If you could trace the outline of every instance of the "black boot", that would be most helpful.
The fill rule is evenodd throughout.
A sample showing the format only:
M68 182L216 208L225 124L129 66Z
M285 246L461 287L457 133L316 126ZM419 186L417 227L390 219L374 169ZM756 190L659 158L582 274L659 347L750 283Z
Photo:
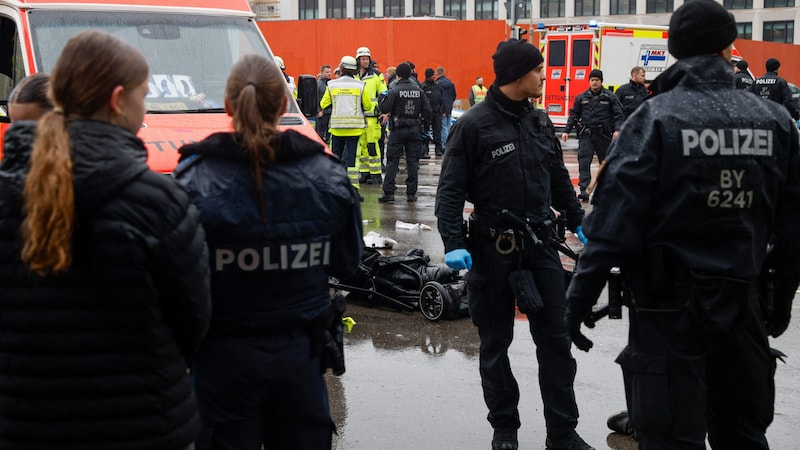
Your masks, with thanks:
M609 429L615 432L624 434L629 435L633 435L634 431L627 411L620 411L616 413L611 415L607 420L607 425Z
M589 445L579 436L575 430L572 430L565 435L558 437L547 436L545 446L547 450L596 450Z
M378 198L378 201L381 203L387 203L394 202L394 195L392 194L384 194L383 196Z
M492 442L492 450L518 450L517 430L510 428L498 428L494 430Z

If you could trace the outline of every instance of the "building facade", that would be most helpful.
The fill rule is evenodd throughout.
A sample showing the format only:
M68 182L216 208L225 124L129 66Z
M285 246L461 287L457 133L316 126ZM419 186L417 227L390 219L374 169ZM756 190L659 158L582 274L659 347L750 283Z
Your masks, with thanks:
M260 20L352 19L387 17L399 18L408 17L424 17L451 18L457 20L486 20L507 19L511 23L512 11L515 24L523 28L534 28L540 23L546 24L577 23L595 20L603 22L666 25L673 10L683 4L685 0L441 0L252 0L251 5ZM735 16L739 30L739 38L784 43L800 43L800 30L795 29L795 23L800 21L800 8L795 7L796 0L717 0ZM510 8L510 1L516 1L516 8Z

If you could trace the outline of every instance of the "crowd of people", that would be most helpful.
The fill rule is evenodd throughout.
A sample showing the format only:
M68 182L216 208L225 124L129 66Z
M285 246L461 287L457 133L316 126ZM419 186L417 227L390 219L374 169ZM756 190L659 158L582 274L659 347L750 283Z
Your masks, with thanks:
M394 202L399 159L406 158L406 202L416 202L417 169L428 134L443 161L436 194L435 213L448 267L466 271L469 312L480 338L479 371L495 450L518 449L520 390L508 359L516 309L527 315L536 349L547 449L594 450L576 431L579 413L573 385L578 368L570 346L589 352L593 344L580 330L614 268L619 268L630 295L628 344L619 356L627 402L624 431L636 434L641 449L719 448L769 449L765 434L774 414L776 356L767 339L786 332L800 275L800 239L793 229L800 220L800 144L797 107L778 72L781 63L771 57L761 78L746 80L747 64L740 60L732 70L731 50L738 31L733 16L713 0L694 0L677 8L670 19L668 49L678 61L645 87L643 67L633 67L630 82L615 93L604 88L602 70L589 73L590 88L575 99L563 141L575 127L579 133L579 194L573 187L553 124L530 100L542 97L545 59L535 46L513 38L499 43L493 56L494 81L487 89L479 76L470 92L471 108L449 129L455 89L442 68L427 68L420 83L413 63L403 62L381 73L366 46L321 69L319 134L330 143L331 155L319 141L277 126L292 96L282 61L247 54L233 66L225 85L225 107L233 128L183 146L173 175L156 174L147 167L145 143L137 137L145 116L149 68L141 52L109 33L85 30L69 40L51 73L28 76L10 95L0 179L0 448L211 450L330 449L334 432L324 372L340 365L334 333L341 327L341 305L329 294L328 277L345 279L357 271L363 253L360 183L381 184L381 203ZM566 281L553 234L554 209L584 245L571 281ZM594 181L585 172L595 153L603 164ZM463 217L466 200L475 206L465 227ZM580 201L592 200L593 210L586 215Z

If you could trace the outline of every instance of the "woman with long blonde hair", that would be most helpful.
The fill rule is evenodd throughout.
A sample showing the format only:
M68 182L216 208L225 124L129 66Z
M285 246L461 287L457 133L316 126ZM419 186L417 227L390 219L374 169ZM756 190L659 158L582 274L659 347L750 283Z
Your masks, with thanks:
M147 62L139 51L108 33L85 30L68 41L50 76L50 95L55 108L37 122L19 122L9 129L5 142L5 158L0 166L0 413L0 448L117 449L190 449L200 424L186 364L205 332L210 311L207 252L197 214L184 191L170 177L148 170L144 144L136 135L143 122L149 75Z

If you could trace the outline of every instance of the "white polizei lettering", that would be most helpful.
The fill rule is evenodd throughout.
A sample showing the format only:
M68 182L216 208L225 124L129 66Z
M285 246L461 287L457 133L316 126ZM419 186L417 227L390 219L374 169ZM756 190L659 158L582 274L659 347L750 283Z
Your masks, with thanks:
M276 270L280 269L280 262L272 262L272 256L271 247L264 247L263 251L264 265L263 267L265 271Z
M681 130L682 143L684 156L697 156L701 154L707 156L726 156L737 155L760 156L772 156L773 150L773 131L762 129L704 129L699 131L695 130Z
M399 91L399 97L402 98L420 98L420 95L421 91L408 91L403 90Z
M308 254L309 252L308 258L308 262L309 266L314 266L321 264L320 256L321 258L322 243L318 242L314 242L309 245Z
M755 80L756 85L763 84L776 84L777 80L776 78L760 78Z
M498 157L515 150L515 144L513 143L509 143L497 149L496 149L491 152L491 156L493 159Z
M292 262L291 269L300 269L308 267L308 261L304 259L304 257L308 248L308 244L292 244L291 248L295 253L294 258Z
M254 249L248 248L242 250L239 254L237 259L237 263L240 269L247 271L252 271L257 269L260 263L259 253Z
M692 148L696 147L699 141L699 137L698 133L694 130L681 130L682 136L683 150L684 156L689 156Z
M760 152L754 154L771 156L773 149L772 130L761 130L757 129L752 131L754 132L755 149L760 150Z
M233 262L235 258L235 254L232 250L226 249L216 249L216 271L220 271L223 270L224 266Z
M230 249L216 249L216 254L215 271L221 271L232 268L236 268L243 271L253 271L260 270L264 271L304 269L308 268L328 265L330 260L330 241L318 242L287 244L276 246L268 246L260 248L245 248L236 250Z

